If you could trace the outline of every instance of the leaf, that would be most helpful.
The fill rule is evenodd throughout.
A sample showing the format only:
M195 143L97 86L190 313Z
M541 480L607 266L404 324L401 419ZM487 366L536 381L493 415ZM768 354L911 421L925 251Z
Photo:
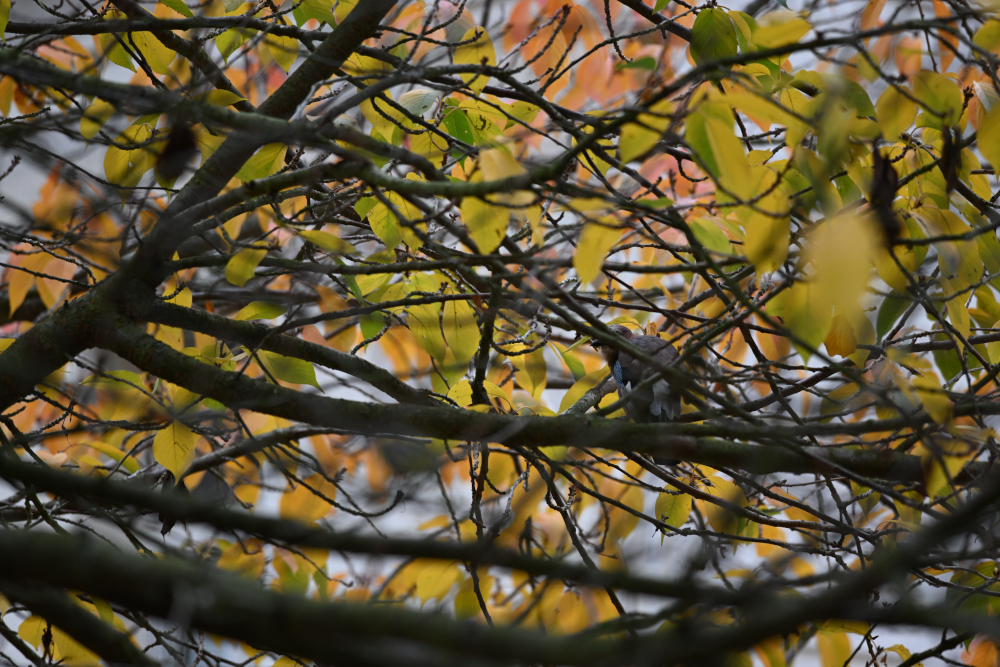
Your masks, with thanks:
M91 139L96 136L102 127L113 114L115 110L114 105L101 99L97 99L82 113L80 124L80 131L82 136L89 141Z
M462 35L461 42L469 42L456 48L454 55L454 64L458 64L495 66L497 62L495 49L492 41L484 28L474 27ZM488 75L473 73L460 74L463 80L474 93L480 93L490 80Z
M267 365L270 372L276 379L296 385L305 384L321 389L317 381L313 364L307 361L267 351L261 351L261 359Z
M155 460L174 475L175 480L179 480L190 466L195 456L195 440L194 435L188 427L178 421L173 421L165 428L157 432L153 444L153 455Z
M922 102L930 111L923 111L917 119L917 127L931 127L937 129L945 127L957 127L964 107L964 96L954 79L935 72L927 71L922 71L913 78L913 91L914 97Z
M279 171L284 164L284 157L287 147L281 143L272 143L264 146L242 166L235 176L243 182L265 178Z
M286 73L290 71L298 56L299 48L299 43L297 39L293 37L289 37L272 34L268 34L264 41L268 52Z
M825 345L829 355L849 356L857 350L857 342L852 325L848 317L842 313L834 316L830 330L825 340Z
M242 32L236 29L229 29L214 39L217 48L225 61L228 61L228 57L245 42L245 38ZM241 4L241 0L235 1Z
M326 516L333 510L333 506L329 501L335 500L337 493L336 486L318 473L312 475L305 479L292 490L283 494L280 502L279 513L282 518L312 523Z
M331 233L317 230L307 230L299 232L299 236L319 247L331 253L341 255L356 254L355 248L348 242L338 237Z
M503 206L497 206L474 197L465 197L462 202L460 208L463 220L471 238L476 244L482 254L489 254L496 250L505 238L510 218L510 210Z
M705 502L705 513L708 520L713 529L719 532L730 534L737 534L739 529L739 517L731 511L713 503ZM741 488L732 482L713 475L710 479L712 486L706 486L704 490L717 498L742 507L747 506L747 500Z
M879 308L876 324L877 340L881 343L883 336L890 331L895 323L909 305L909 302L902 297L890 295L886 297Z
M849 663L852 652L851 643L845 632L826 634L820 633L817 638L818 650L820 657L820 663L822 667L842 667Z
M997 106L980 120L977 138L977 144L984 157L988 160L991 165L1000 165L1000 106Z
M110 146L105 155L104 165L106 177L108 181L123 188L131 188L136 186L144 174L153 167L155 159L150 150L149 146L140 146L130 149L122 149L115 146ZM117 137L115 141L118 145L134 146L145 142L153 135L147 122L133 124Z
M649 71L656 71L657 67L657 61L651 56L646 56L634 59L630 62L626 62L618 63L615 67L616 70L620 70L639 69Z
M176 52L168 48L149 32L136 32L131 34L131 39L150 67L155 72L162 75L170 75L169 66L176 56Z
M225 275L228 282L239 287L243 287L254 275L255 270L267 253L267 248L245 248L229 259L226 266Z
M125 370L115 370L111 371L105 371L100 375L93 375L84 380L83 384L87 384L92 386L97 389L105 391L133 391L139 388L145 387L143 380L137 373Z
M446 354L446 343L442 333L439 318L441 307L437 304L425 304L407 308L409 328L420 347L436 360L443 361Z
M8 24L11 7L11 0L0 0L0 40L3 40L3 36L5 32L7 24Z
M474 588L474 582L471 577L462 581L455 598L455 615L457 620L464 620L481 615L481 609L478 598ZM485 601L489 599L495 581L492 576L484 576L480 574L479 579L480 590Z
M446 301L442 306L442 328L445 341L460 365L465 366L473 358L479 347L479 329L477 324L476 311L471 304L464 300Z
M268 320L278 317L286 312L287 307L275 303L260 301L254 301L247 305L234 315L232 319L236 321Z
M912 378L912 384L922 405L934 421L940 425L951 421L952 411L952 404L943 390L939 380L935 375L930 373Z
M668 101L661 101L652 106L649 113L638 114L636 123L628 123L622 128L618 144L619 158L624 162L629 162L645 154L657 144L669 126L671 121L669 115L673 110L673 104Z
M986 343L986 347L989 361L994 364L1000 363L1000 341ZM993 324L994 329L1000 324L1000 322Z
M561 401L559 409L560 413L564 412L571 407L584 396L586 392L592 389L600 383L609 373L608 367L604 366L603 368L588 374L578 379L566 393Z
M724 10L716 8L700 11L693 25L690 52L692 58L697 65L708 63L737 53L737 41L735 28L731 19Z
M909 98L899 92L895 86L889 86L881 96L876 106L876 115L879 127L884 138L890 142L896 141L902 132L906 130L913 124L917 111L917 105Z
M582 230L573 261L573 265L581 281L585 283L590 283L600 275L603 263L609 252L621 236L623 231L617 220L611 217L606 217L600 222L587 222Z
M655 507L655 517L672 526L677 527L681 527L687 520L692 508L692 497L685 493L672 494L668 493L662 493L657 496Z
M188 18L194 18L194 15L182 0L161 0L162 4L170 8Z
M129 70L135 72L136 68L130 55L126 51L113 33L105 33L100 35L98 41L105 56L109 61ZM105 20L125 19L127 17L123 13L113 10L104 15Z

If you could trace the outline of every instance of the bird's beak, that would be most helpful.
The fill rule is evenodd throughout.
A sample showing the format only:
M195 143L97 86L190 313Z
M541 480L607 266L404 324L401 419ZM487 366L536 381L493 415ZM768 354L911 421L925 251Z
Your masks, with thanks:
M595 349L599 349L600 347L604 345L604 343L597 339L592 339L590 340L589 341L589 345Z

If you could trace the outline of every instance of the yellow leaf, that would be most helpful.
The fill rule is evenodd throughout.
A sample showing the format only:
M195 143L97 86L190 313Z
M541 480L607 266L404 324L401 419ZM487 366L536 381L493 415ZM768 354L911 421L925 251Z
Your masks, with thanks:
M587 222L582 230L575 255L573 259L573 265L581 281L585 283L590 283L600 275L604 260L609 252L622 235L622 228L615 218L609 216L604 218L599 222Z
M282 495L280 503L280 514L283 518L296 520L308 523L312 523L326 516L334 508L330 501L335 500L337 493L336 486L319 474L313 474L295 487L295 489Z
M98 134L100 130L107 121L114 113L115 107L110 103L100 99L96 99L84 112L81 118L80 125L80 131L82 136L88 141ZM1 3L7 0L0 0Z
M153 455L156 461L162 465L174 475L175 479L180 479L195 458L195 440L194 435L189 428L180 422L174 421L165 428L157 432L153 444Z
M440 361L444 360L446 352L446 344L442 334L439 319L440 307L437 303L408 307L408 322L409 328L420 347L432 357Z
M264 146L240 168L235 177L244 182L265 178L279 171L284 164L284 158L287 147L281 143L272 143Z
M650 108L650 113L639 114L635 123L628 123L622 128L618 146L620 161L627 163L645 154L655 146L669 126L671 121L669 115L673 109L673 103L663 100Z
M718 171L717 175L720 186L724 188L728 194L747 201L756 194L756 183L752 182L750 171L744 152L744 144L734 134L732 122L724 122L712 117L706 119L705 126L708 140Z
M677 527L682 526L687 520L692 507L692 497L685 493L674 494L666 493L662 493L658 495L655 505L655 517L672 526Z
M471 238L476 244L482 254L488 254L497 249L505 237L510 217L510 210L503 206L496 206L474 197L465 197L462 202L460 208L462 216Z
M830 330L825 340L825 345L829 355L848 356L857 350L857 341L850 321L847 316L841 313L834 316Z
M829 634L819 634L817 640L818 646L817 646L820 657L820 664L824 667L842 667L849 662L852 651L851 643L845 632Z
M753 33L753 43L760 49L768 49L798 42L800 38L811 30L811 25L804 19L797 16L790 10L771 12L760 17L757 22L759 27Z
M922 405L936 423L942 424L951 420L952 412L952 403L944 393L940 382L936 376L930 373L912 378L912 384Z
M257 267L267 253L267 249L250 247L242 250L231 258L227 263L225 273L228 282L239 287L243 286L252 278Z
M132 149L121 149L111 145L106 152L104 164L107 181L127 189L136 186L144 174L153 167L155 159L150 151L150 147L141 145L149 139L152 133L148 123L141 123L129 127L116 138L116 143L120 145L132 146L139 145Z
M169 66L176 56L176 52L163 45L152 33L146 32L131 33L131 37L138 49L154 72L163 75L170 75Z
M912 125L917 111L917 105L909 98L899 92L895 86L889 86L879 99L876 108L876 116L878 120L878 124L884 138L891 142L898 140L899 136ZM980 138L982 131L980 126Z
M340 255L352 254L356 253L355 248L348 242L328 232L315 230L299 231L299 236L319 247L332 253Z
M299 43L294 37L286 37L273 34L268 34L264 40L268 51L281 68L287 73L296 60L298 55Z
M216 564L219 568L237 573L248 578L256 580L261 576L266 565L266 560L262 543L256 539L244 539L224 548Z
M989 361L994 364L1000 363L1000 341L995 342L991 342L986 345ZM1000 327L1000 321L993 324L994 328Z
M473 579L471 577L462 581L455 598L455 615L459 621L478 616L482 611L474 587ZM483 596L484 600L488 601L493 588L494 580L493 576L484 576L480 573L479 578L480 590Z
M775 271L782 265L787 257L790 237L790 220L788 213L787 197L779 193L774 193L761 199L743 226L746 231L743 251L759 273L767 273Z
M997 105L987 114L982 119L979 124L977 139L977 144L984 157L988 160L991 165L1000 165L1000 105Z
M922 102L926 107L935 113L924 111L918 118L918 126L924 126L939 129L958 126L964 108L964 96L954 79L932 71L922 71L913 78L913 89L914 97Z
M729 534L737 534L739 527L739 517L730 511L715 504L706 502L704 506L706 516L713 529L719 532ZM704 490L717 498L742 507L747 506L747 500L741 488L732 482L713 475L710 479L712 486L706 486Z
M453 385L447 394L448 398L453 400L461 407L469 407L472 403L472 388L469 380L461 380ZM512 408L512 401L510 396L501 388L489 381L484 381L484 388L487 394L492 397L501 399L505 402L508 409Z
M456 48L454 56L454 63L458 64L495 66L497 61L494 45L485 28L475 27L465 33L460 41L466 43ZM476 93L480 93L488 83L490 76L483 74L467 73L460 75L464 82Z
M0 0L0 40L2 40L6 27L8 23L11 6L11 0Z
M234 315L232 319L236 321L267 320L276 318L285 313L287 309L285 306L269 302L259 301L254 301L247 305Z
M444 302L442 310L442 327L445 341L459 363L465 366L472 359L479 347L479 329L477 325L476 310L466 300Z

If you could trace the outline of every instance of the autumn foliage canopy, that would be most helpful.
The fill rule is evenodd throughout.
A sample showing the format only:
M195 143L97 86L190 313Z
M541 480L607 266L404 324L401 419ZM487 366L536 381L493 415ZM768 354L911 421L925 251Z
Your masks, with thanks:
M104 0L0 0L0 658L15 665L493 665L872 665L963 664L996 667L1000 637L1000 472L996 469L1000 383L1000 211L994 203L1000 152L1000 6L993 0L750 1L746 6L659 0ZM637 392L663 380L681 396L681 416L665 424L628 420L615 378L590 342L633 355L649 370ZM665 341L678 353L651 358L607 327L613 323Z

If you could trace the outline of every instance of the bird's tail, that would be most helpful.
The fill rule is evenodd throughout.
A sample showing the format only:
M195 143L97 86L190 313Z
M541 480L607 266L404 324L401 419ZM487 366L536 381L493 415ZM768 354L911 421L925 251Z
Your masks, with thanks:
M679 393L675 391L667 382L660 380L653 385L653 400L650 406L650 411L654 421L661 422L670 422L680 417L681 413L681 398Z

